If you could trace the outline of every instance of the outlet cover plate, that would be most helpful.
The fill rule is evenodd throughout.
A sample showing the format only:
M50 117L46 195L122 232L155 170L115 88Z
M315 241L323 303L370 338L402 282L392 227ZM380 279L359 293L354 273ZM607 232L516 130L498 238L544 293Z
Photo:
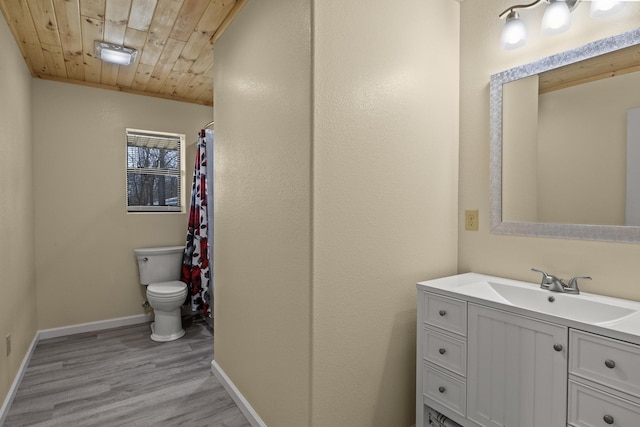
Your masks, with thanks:
M475 210L466 210L465 213L465 230L470 231L478 231L478 211L477 209Z

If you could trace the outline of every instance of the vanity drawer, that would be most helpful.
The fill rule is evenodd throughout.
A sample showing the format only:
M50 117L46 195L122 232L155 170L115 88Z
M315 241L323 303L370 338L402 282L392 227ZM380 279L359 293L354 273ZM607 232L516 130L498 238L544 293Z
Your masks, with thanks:
M465 416L466 410L466 387L465 383L445 373L429 364L424 364L423 371L423 395L447 407L462 416Z
M640 347L621 341L571 329L570 334L570 348L569 373L610 387L634 395L640 395Z
M466 356L467 352L466 343L463 341L429 328L424 328L423 333L423 355L426 360L462 376L466 376Z
M467 307L465 301L425 292L424 295L424 322L428 324L462 336L466 336L467 328Z
M640 405L599 391L590 387L570 381L569 382L569 400L568 421L570 425L578 427L590 427L601 426L605 427L609 425L617 427L638 427L640 424Z

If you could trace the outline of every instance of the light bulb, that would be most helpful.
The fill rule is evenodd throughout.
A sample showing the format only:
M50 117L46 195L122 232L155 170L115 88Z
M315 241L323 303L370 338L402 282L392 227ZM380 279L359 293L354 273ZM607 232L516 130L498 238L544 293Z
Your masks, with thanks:
M95 53L98 58L104 61L121 65L128 65L134 63L138 54L137 50L122 46L95 40L94 45Z
M590 16L594 18L598 18L607 16L615 13L623 8L624 2L617 0L593 0L591 3Z
M124 65L128 65L132 62L132 58L131 54L123 51L113 50L103 48L100 53L100 58L104 61L117 64Z
M508 50L515 49L522 46L526 43L526 30L524 25L520 19L518 13L512 10L507 17L506 22L501 35L501 44L503 49Z
M565 1L559 1L557 0L552 2L546 7L542 21L542 35L549 35L558 34L567 30L570 26L570 11Z

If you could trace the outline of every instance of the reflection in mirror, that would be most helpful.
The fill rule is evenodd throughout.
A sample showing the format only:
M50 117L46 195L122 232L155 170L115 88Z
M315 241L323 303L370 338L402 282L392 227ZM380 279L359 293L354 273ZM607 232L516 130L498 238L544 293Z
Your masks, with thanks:
M640 242L640 28L632 31L497 74L491 77L491 227L493 233Z
M640 106L640 72L634 72L538 95L538 75L507 83L503 88L503 219L513 221L574 224L630 225L625 217L627 170L632 171L640 167L626 169L627 143L634 143L627 138L627 128L635 123L626 119L629 113Z

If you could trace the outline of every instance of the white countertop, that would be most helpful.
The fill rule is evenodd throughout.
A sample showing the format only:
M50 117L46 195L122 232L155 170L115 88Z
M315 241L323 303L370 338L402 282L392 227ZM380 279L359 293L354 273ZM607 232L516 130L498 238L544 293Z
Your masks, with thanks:
M475 273L466 273L437 279L419 282L417 286L418 291L426 291L504 310L529 317L627 341L640 345L640 302L633 301L582 292L578 295L548 291L540 288L540 284L532 283ZM556 300L558 309L555 313L543 312L534 309L526 301L522 304L508 300L501 293L494 290L495 286L506 287L514 287L514 293L519 289L527 296L531 295L547 301L549 297ZM574 310L584 307L586 318L589 310L597 311L600 304L603 311L614 306L630 314L610 321L591 322L580 320L582 316L571 318L570 313L565 316L562 312L563 304L567 304Z

